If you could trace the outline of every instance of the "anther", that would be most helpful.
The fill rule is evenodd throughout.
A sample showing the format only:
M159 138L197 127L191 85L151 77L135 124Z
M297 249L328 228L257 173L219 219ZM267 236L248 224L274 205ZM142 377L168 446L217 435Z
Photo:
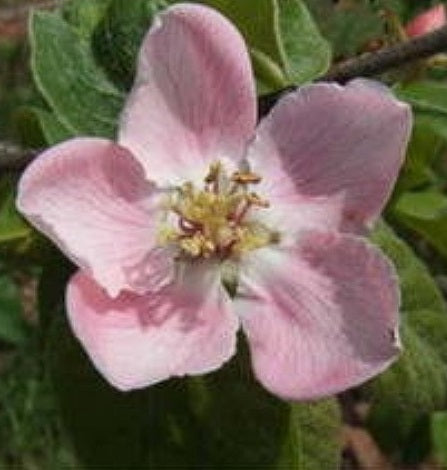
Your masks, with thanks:
M237 171L232 175L231 180L236 183L244 185L249 184L255 184L260 182L262 178L258 175L249 171Z
M187 219L182 216L180 216L179 221L179 226L182 231L188 234L191 234L201 230L202 228L202 224L192 221Z
M259 207L268 208L270 205L269 201L266 200L261 198L255 193L251 192L253 193L249 193L246 197L248 202L252 205L258 206Z

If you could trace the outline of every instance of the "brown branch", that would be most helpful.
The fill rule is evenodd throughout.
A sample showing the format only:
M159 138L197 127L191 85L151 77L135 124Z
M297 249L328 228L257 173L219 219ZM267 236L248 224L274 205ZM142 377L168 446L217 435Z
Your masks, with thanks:
M437 30L428 34L400 43L396 45L384 48L374 53L368 53L335 66L323 77L319 80L330 81L335 81L343 83L355 77L363 76L368 77L382 73L391 69L410 62L428 57L447 50L447 25Z
M402 65L434 55L441 52L447 51L447 25L435 31L427 34L398 44L384 48L372 53L367 53L340 63L333 66L326 75L319 78L318 81L328 81L344 83L356 77L369 77L377 75ZM295 88L290 86L289 88L270 94L262 96L259 101L260 109L260 116L265 115L281 96Z

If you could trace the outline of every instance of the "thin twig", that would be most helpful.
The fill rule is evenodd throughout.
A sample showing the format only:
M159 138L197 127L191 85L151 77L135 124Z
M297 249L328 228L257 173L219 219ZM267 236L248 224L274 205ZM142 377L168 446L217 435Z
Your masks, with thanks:
M375 52L365 54L342 62L333 66L327 74L319 78L318 81L331 81L340 83L344 83L356 77L369 77L377 75L399 66L437 54L441 52L447 51L447 25L435 31L427 34L395 45L383 48ZM264 116L282 95L294 89L294 87L290 87L271 94L265 95L260 98L260 116Z

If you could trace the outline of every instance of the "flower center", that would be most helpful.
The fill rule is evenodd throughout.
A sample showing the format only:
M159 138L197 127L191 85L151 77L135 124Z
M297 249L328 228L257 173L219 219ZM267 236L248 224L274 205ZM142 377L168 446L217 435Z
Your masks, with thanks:
M215 256L222 259L236 257L245 252L278 242L279 233L271 230L252 216L255 210L269 208L269 202L250 190L250 186L258 184L261 180L260 176L249 171L237 171L228 177L219 161L210 166L208 173L204 179L203 188L196 188L192 183L188 182L177 188L167 201L167 210L169 222L163 223L159 235L161 244L175 244L179 249L179 255L190 258L210 257ZM177 221L172 222L172 213Z

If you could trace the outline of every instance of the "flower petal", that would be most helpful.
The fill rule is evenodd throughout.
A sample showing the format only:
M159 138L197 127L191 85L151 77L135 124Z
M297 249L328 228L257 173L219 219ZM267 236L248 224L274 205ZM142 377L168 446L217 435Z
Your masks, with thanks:
M231 310L229 298L222 288L216 272L196 270L188 276L189 281L182 288L177 284L168 286L158 293L139 296L125 292L116 299L112 299L92 280L80 271L70 281L67 292L67 309L72 328L97 368L111 384L122 390L127 390L144 387L174 376L206 373L219 367L234 354L238 320Z
M179 4L169 8L157 18L144 41L140 53L136 81L122 116L119 142L130 149L138 157L150 176L159 183L168 184L196 178L212 161L229 159L236 162L241 158L248 140L253 136L256 119L256 98L250 60L242 37L230 22L217 12L207 7L196 5Z
M445 25L447 20L445 6L442 4L438 4L427 10L418 15L405 26L405 30L407 34L410 38L420 36L431 32Z
M155 248L155 234L158 205L155 191L146 181L143 169L127 150L107 140L95 138L76 138L55 146L41 154L26 170L20 182L17 203L19 209L32 224L55 242L64 253L83 269L89 272L112 296L116 296L121 289L128 288L139 291L159 287L170 280L172 273L169 257L160 255L160 250Z
M258 250L252 254L242 266L236 308L241 315L242 326L248 336L255 372L259 380L272 392L288 399L313 399L333 394L361 383L382 371L395 359L399 350L398 329L397 331L399 299L396 277L390 263L378 250L356 237L349 235L312 232L307 234L295 248Z
M408 106L392 97L385 87L370 81L358 79L344 87L334 84L318 84L305 86L281 99L267 118L262 121L248 158L253 169L265 177L260 188L275 205L275 201L288 201L298 203L302 199L330 197L334 195L343 195L344 201L343 213L345 230L363 230L363 224L369 224L375 221L390 194L403 160L411 126L411 114Z

